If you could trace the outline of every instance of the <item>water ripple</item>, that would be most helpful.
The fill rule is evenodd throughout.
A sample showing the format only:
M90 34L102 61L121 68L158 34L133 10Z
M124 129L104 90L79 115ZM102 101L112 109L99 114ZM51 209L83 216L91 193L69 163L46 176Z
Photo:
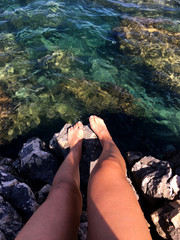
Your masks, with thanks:
M1 81L0 93L4 93L0 96L0 110L4 113L0 123L1 135L0 142L13 139L40 125L42 121L49 121L58 118L71 122L78 118L82 119L86 115L93 113L100 114L105 111L122 113L152 122L166 127L167 133L163 132L162 136L172 137L177 136L180 129L180 117L179 113L180 107L178 78L179 74L178 60L180 55L179 50L178 35L180 31L180 21L179 16L180 6L179 1L153 0L144 1L132 0L81 0L77 1L71 0L63 1L13 0L2 0L0 4L0 77ZM12 112L6 116L5 112ZM6 99L6 104L1 99ZM153 133L158 135L158 130Z

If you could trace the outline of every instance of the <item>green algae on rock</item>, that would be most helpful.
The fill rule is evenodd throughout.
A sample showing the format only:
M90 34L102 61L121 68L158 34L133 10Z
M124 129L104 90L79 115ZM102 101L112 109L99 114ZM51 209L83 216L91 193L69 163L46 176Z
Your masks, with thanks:
M38 59L38 62L42 69L54 70L58 70L63 73L68 73L70 70L70 66L73 60L70 54L71 53L60 51L62 50L57 50L46 56L40 59Z
M23 30L25 25L26 27L27 28L36 29L40 27L45 28L49 28L49 27L53 28L58 27L59 23L60 25L64 19L62 12L62 5L61 3L57 3L53 1L49 1L42 5L38 6L38 12L36 8L36 3L32 3L32 1L29 1L29 4L28 4L26 9L17 5L14 7L8 6L7 0L6 1L6 5L7 7L3 14L9 22L12 28L19 30ZM10 1L9 5L13 4Z
M12 100L9 96L5 94L2 88L0 88L0 134L0 144L5 142L11 140L11 137L9 138L8 132L13 123L13 121L16 116L16 107ZM13 132L10 132L10 136L12 133Z
M7 91L11 96L23 86L27 79L28 79L32 76L34 65L35 67L35 62L30 60L28 55L17 43L14 35L12 34L2 34L4 33L0 34L0 46L0 78L2 86L3 84L7 85L6 93Z
M78 105L83 109L82 114L85 113L90 114L94 113L95 114L99 114L104 111L108 110L110 112L122 112L128 115L138 116L145 117L145 111L141 105L140 100L136 99L130 94L125 90L116 85L109 83L101 83L93 82L85 80L70 79L70 80L63 83L59 85L59 88L62 89L61 92L62 95L66 96L70 95L74 100L74 102L79 102ZM58 91L56 86L54 94Z
M145 116L145 110L141 107L141 103L125 90L115 85L107 83L98 83L85 80L70 79L64 78L66 79L61 79L60 83L51 87L48 91L47 89L37 92L30 93L27 88L23 88L18 91L18 98L19 104L16 109L14 114L11 118L10 124L6 128L2 129L3 135L0 136L0 142L10 141L18 136L26 133L34 128L38 127L43 122L49 122L60 118L68 122L72 123L81 118L85 114L99 114L107 110L110 112L122 112L128 115L143 117ZM17 102L17 97L13 99ZM8 118L11 113L7 113Z
M180 94L180 81L179 83L180 73L179 69L180 63L180 53L179 49L180 45L180 32L174 32L174 27L168 27L174 23L167 20L166 21L159 19L155 20L149 18L131 17L125 19L121 22L119 27L114 28L113 30L117 37L119 44L119 49L125 53L132 55L136 55L143 59L144 64L153 72L153 76L152 80L157 82L163 86L168 86L172 90Z

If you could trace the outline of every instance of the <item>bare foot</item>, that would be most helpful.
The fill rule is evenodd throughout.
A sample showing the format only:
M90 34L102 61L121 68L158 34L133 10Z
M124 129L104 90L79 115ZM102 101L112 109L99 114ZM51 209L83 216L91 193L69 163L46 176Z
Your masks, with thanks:
M100 118L96 116L90 116L89 120L90 124L90 126L92 129L96 134L99 138L102 145L105 143L103 142L112 142L112 137L111 137L109 132L103 120L103 119Z
M71 149L75 147L76 146L80 146L80 147L82 146L82 142L84 134L83 129L83 125L80 121L73 126L68 129L68 141L70 148Z

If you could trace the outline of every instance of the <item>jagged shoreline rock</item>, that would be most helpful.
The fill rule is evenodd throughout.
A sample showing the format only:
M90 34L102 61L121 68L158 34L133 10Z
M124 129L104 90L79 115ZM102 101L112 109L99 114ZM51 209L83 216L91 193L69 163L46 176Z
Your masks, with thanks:
M0 210L2 214L0 217L0 239L5 240L9 240L14 239L17 234L39 205L44 202L51 188L52 181L57 170L61 163L60 159L65 158L69 152L69 148L67 138L67 130L71 125L67 123L59 133L55 133L49 144L49 151L41 139L37 138L29 139L23 146L19 153L19 157L15 160L7 158L0 158ZM179 165L177 162L180 156L178 150L172 154L166 153L170 160L160 160L150 156L144 156L139 152L128 152L125 158L128 166L128 181L132 186L142 207L149 216L148 221L151 217L152 223L149 222L151 228L155 226L158 235L167 240L177 240L180 236L180 186ZM87 235L88 222L87 217L87 187L89 175L92 169L95 165L102 150L99 140L89 126L84 126L83 150L80 168L81 182L81 190L83 198L83 210L79 230L79 239L85 240Z
M180 236L180 199L179 201L180 193L180 176L172 173L176 173L176 167L172 169L172 165L170 162L157 159L151 156L144 156L142 159L140 153L129 152L126 157L128 163L131 169L131 173L136 184L134 185L137 190L141 192L141 198L145 204L148 204L148 214L150 214L153 223L159 235L163 238L169 240L178 240Z

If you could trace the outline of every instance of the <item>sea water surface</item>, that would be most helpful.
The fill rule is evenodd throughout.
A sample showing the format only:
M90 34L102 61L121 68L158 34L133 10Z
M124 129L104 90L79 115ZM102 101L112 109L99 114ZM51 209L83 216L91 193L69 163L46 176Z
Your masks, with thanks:
M180 50L180 0L174 0L140 0L65 0L44 1L36 0L0 0L0 7L0 132L0 141L1 145L11 142L21 136L39 136L46 138L50 138L53 131L59 131L65 122L74 123L80 119L86 125L90 115L95 114L104 118L114 138L124 150L159 151L169 144L179 145L180 136Z

